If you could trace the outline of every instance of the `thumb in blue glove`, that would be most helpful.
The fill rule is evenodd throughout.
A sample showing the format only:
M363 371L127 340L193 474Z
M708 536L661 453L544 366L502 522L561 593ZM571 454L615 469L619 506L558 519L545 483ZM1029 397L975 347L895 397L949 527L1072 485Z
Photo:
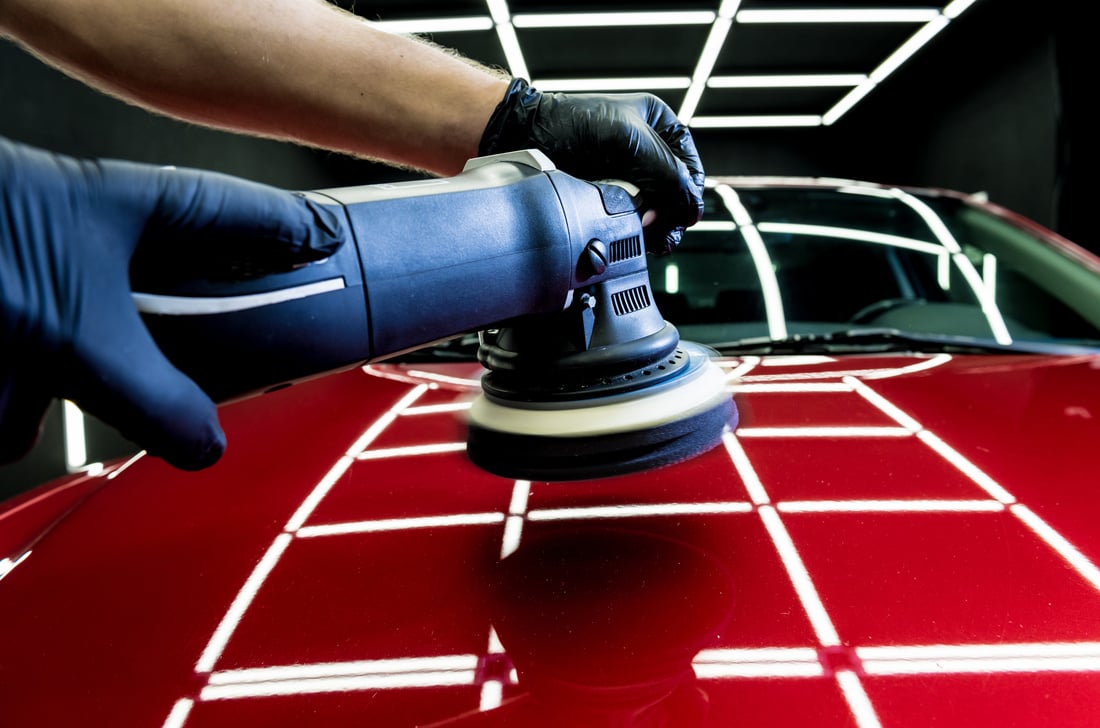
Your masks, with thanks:
M152 251L165 240L184 241L196 256L222 260L247 257L250 266L266 271L284 270L329 256L342 242L345 232L332 212L300 195L225 175L116 161L77 160L0 139L0 463L24 456L37 439L44 413L54 397L69 399L151 453L182 469L199 469L215 463L226 444L213 401L163 356L145 327L133 303L128 269L136 250Z

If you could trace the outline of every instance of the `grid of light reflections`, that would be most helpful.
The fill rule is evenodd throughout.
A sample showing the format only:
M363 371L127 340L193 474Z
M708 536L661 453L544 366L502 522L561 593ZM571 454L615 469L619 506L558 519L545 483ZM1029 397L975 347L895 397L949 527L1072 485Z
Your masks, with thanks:
M601 92L681 90L686 91L677 112L683 123L702 128L799 127L832 125L892 75L972 5L976 0L955 0L937 8L863 8L763 9L741 8L741 0L721 0L715 10L653 10L641 12L574 12L514 13L508 0L486 0L484 12L451 17L407 18L385 18L372 21L377 27L396 33L420 34L494 31L511 75L530 79L535 86L547 91ZM648 26L652 27L688 25L708 29L700 47L682 49L694 62L692 76L539 77L531 78L525 49L516 30ZM889 49L879 63L858 73L846 74L811 72L801 74L749 75L715 74L718 57L737 40L736 25L791 24L808 25L891 25L912 29L898 47ZM819 114L780 115L698 115L700 101L708 89L748 88L836 87L838 99Z
M481 512L335 523L311 523L314 511L353 462L380 457L414 458L421 454L461 450L460 443L426 443L423 448L379 449L372 444L399 418L452 416L466 405L422 405L417 402L434 385L414 384L348 448L297 509L238 592L196 663L195 672L202 686L193 694L181 696L167 712L164 728L183 728L197 703L277 696L466 686L477 691L480 711L500 707L505 686L517 684L516 674L481 669L489 662L507 656L491 625L486 625L488 639L482 654L450 654L323 663L219 669L221 655L277 563L298 541L384 531L499 526L502 558L514 552L523 541L525 525L532 522L726 515L759 519L813 631L813 645L703 649L695 657L692 665L699 681L818 678L834 681L856 725L863 728L883 725L864 683L873 676L1100 672L1100 641L975 644L888 644L852 645L839 630L784 519L792 515L822 513L962 513L981 518L1014 518L1099 595L1100 570L1085 554L970 460L877 391L872 382L944 365L951 358L941 354L913 364L844 370L830 357L751 358L724 361L732 392L756 398L811 393L858 398L894 424L880 428L854 428L849 434L830 427L831 436L862 438L911 438L929 457L948 464L974 486L974 498L858 500L773 500L742 442L757 438L821 437L821 428L751 428L725 433L723 445L744 489L744 499L712 502L626 503L530 509L531 482L515 480L506 508ZM782 364L799 364L801 372L773 373ZM829 658L839 650L847 656L841 664Z

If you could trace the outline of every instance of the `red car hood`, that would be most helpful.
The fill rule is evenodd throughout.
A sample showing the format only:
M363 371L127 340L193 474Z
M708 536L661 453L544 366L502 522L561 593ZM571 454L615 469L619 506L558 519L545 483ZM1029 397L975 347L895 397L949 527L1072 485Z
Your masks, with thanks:
M1100 711L1100 496L1093 449L1100 443L1100 357L945 356L724 359L741 424L719 447L685 463L638 475L571 483L516 482L484 473L464 460L463 410L476 391L477 366L377 366L343 373L222 408L231 447L220 464L202 473L185 473L144 457L34 490L0 511L0 540L9 558L0 564L0 724L8 725L213 726L242 725L516 726L1095 725Z

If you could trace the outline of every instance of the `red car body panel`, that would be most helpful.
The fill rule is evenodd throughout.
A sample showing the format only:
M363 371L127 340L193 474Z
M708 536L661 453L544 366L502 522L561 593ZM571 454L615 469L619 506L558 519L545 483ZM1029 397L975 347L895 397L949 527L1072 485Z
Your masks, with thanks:
M231 446L220 464L202 473L184 473L148 456L56 482L8 503L0 518L7 560L0 585L0 721L3 725L218 726L240 725L515 726L569 725L974 726L1097 725L1100 720L1100 501L1093 449L1100 440L1100 356L882 356L723 358L741 421L723 445L689 461L641 474L569 483L515 482L480 471L464 457L464 409L476 392L478 365L373 366L318 379L221 409Z

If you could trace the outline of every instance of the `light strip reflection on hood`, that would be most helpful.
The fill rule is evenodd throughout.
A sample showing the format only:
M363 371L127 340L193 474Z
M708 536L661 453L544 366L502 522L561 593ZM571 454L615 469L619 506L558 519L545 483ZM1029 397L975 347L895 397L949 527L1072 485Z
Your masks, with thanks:
M912 364L894 368L863 369L808 371L773 374L759 374L743 375L742 381L751 382L809 381L824 379L837 379L847 376L859 377L865 379L884 379L897 377L942 366L952 359L951 354L937 354L922 361Z
M937 500L917 499L909 500L852 500L786 501L776 504L777 509L783 513L911 513L949 513L1004 512L1005 505L995 500Z
M400 412L400 416L413 416L418 415L441 414L466 410L470 408L472 402L464 401L431 405L425 405L410 407Z
M757 511L776 549L807 615L820 644L825 647L839 646L841 642L838 634L803 561L791 537L773 506L760 504Z
M171 711L161 728L182 728L186 723L194 703L193 699L187 698L180 698L173 706Z
M675 515L714 515L751 513L752 505L747 502L713 502L711 503L677 503L584 507L532 510L526 515L529 521L551 521L577 519L618 518L625 517Z
M362 675L385 675L418 672L430 672L464 670L472 670L477 667L478 656L470 654L449 655L303 664L224 670L212 673L209 679L211 685L252 683L332 677L342 677Z
M970 645L885 646L855 648L866 673L880 675L1034 672L1100 672L1100 642L1076 643L1037 643Z
M31 550L27 550L14 559L7 557L0 559L0 581L4 578L15 568L20 564L31 554Z
M923 442L966 475L993 498L1002 503L1008 505L1016 502L1015 498L997 482L940 438L928 430L923 430L917 433L917 437Z
M828 382L799 383L789 382L776 382L774 383L749 383L739 384L735 387L735 391L741 393L814 393L837 392L853 392L853 387L847 384Z
M231 636L261 587L291 541L291 534L283 533L275 538L234 599L225 615L213 634L197 663L195 670L200 673L210 672L221 655Z
M863 426L829 426L815 427L808 426L804 427L750 427L738 428L737 433L738 437L747 438L778 437L801 438L822 438L905 437L912 436L913 432L903 427Z
M200 696L202 700L218 700L251 697L310 694L328 692L341 692L414 688L423 687L442 687L474 684L476 670L470 670L358 675L236 684L210 685L202 689Z
M825 674L816 649L797 647L793 648L724 648L701 650L694 659L693 668L699 679L729 678L746 678L819 677Z
M415 529L475 525L490 525L504 523L505 515L499 512L486 512L484 513L454 514L448 515L372 520L305 526L299 529L295 535L304 538L362 533L372 533Z
M881 723L874 708L858 675L849 669L840 669L835 672L836 681L844 694L846 701L859 728L881 728Z
M431 454L436 454L463 451L467 448L465 441L455 443L436 443L423 445L367 450L357 455L356 460L373 460Z
M1096 589L1100 591L1100 569L1087 557L1060 534L1029 508L1021 504L1017 504L1010 507L1011 512L1077 571L1087 581Z

